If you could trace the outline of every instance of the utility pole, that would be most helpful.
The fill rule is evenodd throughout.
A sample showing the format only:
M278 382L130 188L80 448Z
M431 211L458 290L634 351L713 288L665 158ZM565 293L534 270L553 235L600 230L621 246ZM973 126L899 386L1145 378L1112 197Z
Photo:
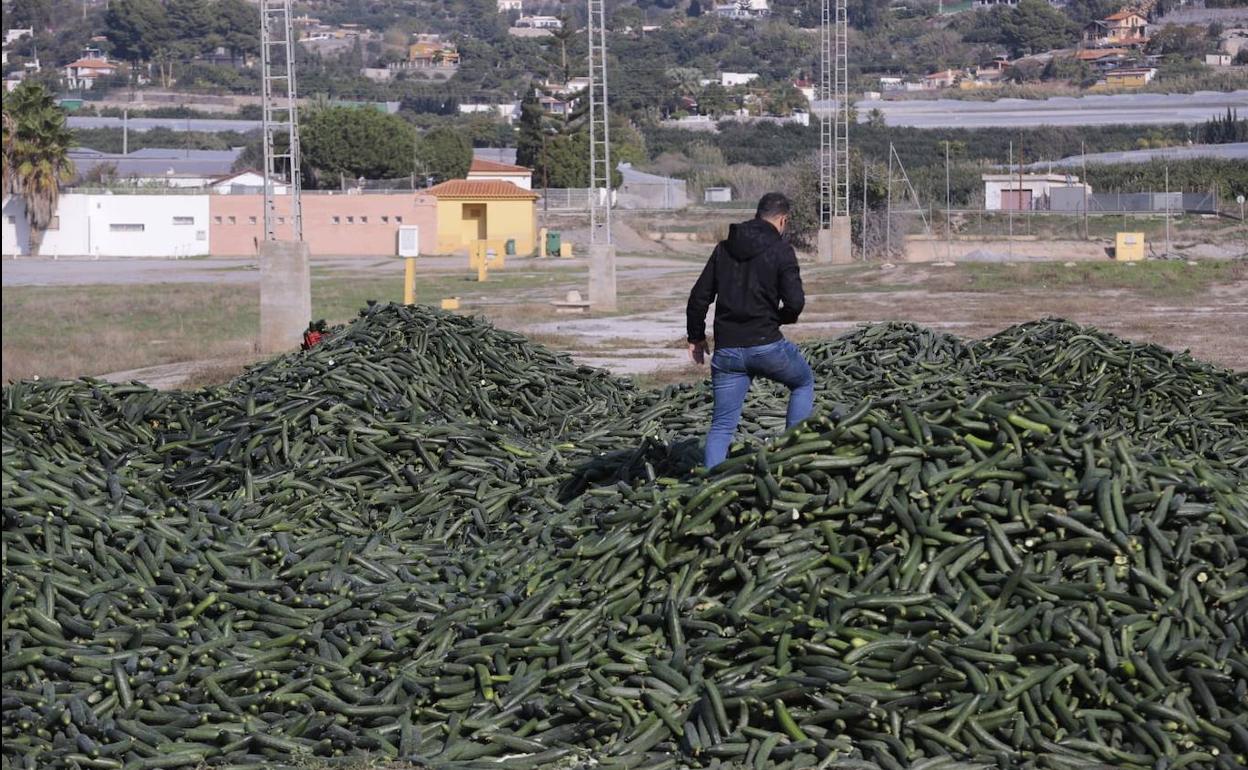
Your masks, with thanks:
M1081 157L1082 175L1081 182L1083 194L1083 213L1084 237L1085 241L1089 239L1089 217L1088 204L1089 206L1087 177L1086 154L1085 142L1081 141Z
M1166 241L1165 256L1169 258L1171 251L1171 240L1170 217L1171 206L1168 167L1168 161L1165 166L1165 198L1166 202L1165 219L1165 233Z
M605 22L605 0L588 0L588 31L590 168L589 180L590 238L590 266L589 303L596 309L613 311L617 303L615 256L611 227L612 181L613 168L611 163Z
M951 218L950 214L951 200L950 170L949 161L949 141L945 140L945 147L946 207L945 211L946 219L945 235L947 247L947 259L952 260L951 239Z
M267 353L287 351L298 344L302 332L311 319L309 245L303 241L300 196L300 153L298 129L295 53L290 0L260 0L260 38L262 77L262 122L264 165L263 227L259 245L260 279L260 350ZM282 238L278 228L282 225L289 225L289 237ZM278 196L277 184L285 185L285 195ZM278 137L285 138L285 147L278 147ZM286 205L279 210L279 198L284 198Z

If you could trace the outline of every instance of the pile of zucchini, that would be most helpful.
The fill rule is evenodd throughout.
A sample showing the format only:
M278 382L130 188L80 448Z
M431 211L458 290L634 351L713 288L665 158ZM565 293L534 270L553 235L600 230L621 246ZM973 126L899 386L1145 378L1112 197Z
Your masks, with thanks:
M710 473L696 466L711 404L707 385L642 390L479 321L420 307L372 306L316 348L259 365L222 388L180 393L93 381L13 383L3 389L3 768L305 767L380 758L431 768L1140 768L1242 768L1248 755L1248 381L1177 353L1055 320L1027 323L974 343L907 324L879 324L805 347L818 381L816 418L781 436L786 393L758 382L733 456Z

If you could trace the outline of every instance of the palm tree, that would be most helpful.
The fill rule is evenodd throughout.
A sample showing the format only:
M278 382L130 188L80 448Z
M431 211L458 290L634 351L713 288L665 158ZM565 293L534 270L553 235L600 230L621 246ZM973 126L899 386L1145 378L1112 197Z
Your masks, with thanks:
M68 155L73 137L65 122L65 115L42 86L25 82L4 100L4 178L6 191L21 195L25 204L27 219L30 225L30 252L37 253L44 234L56 211L61 186L73 177L73 164Z

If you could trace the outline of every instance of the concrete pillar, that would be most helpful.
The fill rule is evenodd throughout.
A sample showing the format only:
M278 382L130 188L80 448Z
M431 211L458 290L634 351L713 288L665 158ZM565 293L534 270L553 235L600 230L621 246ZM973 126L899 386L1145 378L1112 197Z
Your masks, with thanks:
M851 222L849 215L833 216L830 230L831 246L831 263L836 264L850 264L853 260Z
M260 275L260 348L261 353L277 353L290 351L300 344L303 332L311 321L309 247L306 242L280 241L263 241L259 251Z
M821 264L831 264L833 260L833 245L832 230L821 228L817 233L817 242L816 263Z
M595 243L590 246L590 261L589 302L593 310L613 311L617 309L616 272L615 267L616 248L613 244Z

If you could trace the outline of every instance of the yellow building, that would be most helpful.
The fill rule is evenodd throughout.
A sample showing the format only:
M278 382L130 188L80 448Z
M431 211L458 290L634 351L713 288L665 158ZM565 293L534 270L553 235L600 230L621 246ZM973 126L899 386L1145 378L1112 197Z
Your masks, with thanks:
M451 180L430 188L427 192L437 198L437 250L441 253L465 252L477 240L503 241L515 240L516 254L524 255L534 254L536 247L536 202L538 195L509 182L494 180Z

